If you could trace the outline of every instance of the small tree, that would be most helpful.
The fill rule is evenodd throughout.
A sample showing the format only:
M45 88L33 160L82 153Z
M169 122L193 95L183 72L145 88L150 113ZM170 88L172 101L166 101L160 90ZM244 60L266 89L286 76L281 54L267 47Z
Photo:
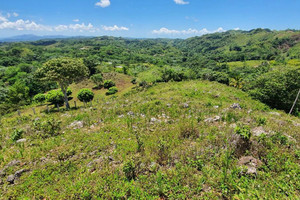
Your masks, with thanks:
M104 83L104 88L107 89L108 89L115 86L116 85L114 81L110 80L105 80Z
M43 103L46 99L46 95L44 94L38 93L40 94L38 94L33 97L33 101L39 103Z
M87 67L84 65L82 60L80 59L64 58L58 58L47 61L37 72L38 76L44 81L53 81L57 82L61 89L64 95L64 101L66 105L66 108L69 109L70 107L68 100L67 89L70 84L74 82L77 82L81 80L89 75L89 71Z
M107 90L106 95L112 95L118 92L118 91L117 87L113 86L115 87L110 87L108 91Z
M99 74L93 74L95 75L91 76L91 80L95 83L97 87L100 87L101 86L103 82L103 78L102 74L98 73Z
M94 94L91 90L87 89L81 89L78 94L77 97L81 102L89 102L93 100L94 96Z

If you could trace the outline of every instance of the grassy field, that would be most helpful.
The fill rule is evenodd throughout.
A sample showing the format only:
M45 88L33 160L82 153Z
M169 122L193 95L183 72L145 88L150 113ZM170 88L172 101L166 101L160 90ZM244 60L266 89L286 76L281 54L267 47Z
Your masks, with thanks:
M133 88L128 76L125 82L117 82L117 87L121 89L117 96L105 97L103 90L97 91L96 98L101 100L89 108L80 107L69 111L53 112L48 114L38 111L34 117L30 112L30 108L22 111L22 118L15 115L1 117L0 136L0 170L5 169L0 178L0 199L299 199L300 177L299 161L300 157L299 145L300 119L269 108L263 104L253 100L245 93L239 90L216 83L204 81L173 82L157 84L147 89ZM249 166L240 163L246 156L252 156L259 164L255 165L255 172L249 172ZM21 169L26 170L10 184L6 180L10 175ZM71 85L74 95L81 87L94 87L91 83L85 82L78 85ZM16 139L26 138L26 142L16 142ZM13 160L19 161L12 165Z

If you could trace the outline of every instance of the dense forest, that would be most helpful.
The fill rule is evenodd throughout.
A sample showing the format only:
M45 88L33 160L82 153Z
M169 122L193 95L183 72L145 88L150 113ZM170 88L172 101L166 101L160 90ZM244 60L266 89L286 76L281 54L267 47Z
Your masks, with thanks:
M268 29L256 29L248 31L229 31L221 33L208 34L203 36L186 39L131 39L111 37L106 36L91 38L48 39L31 42L0 43L0 113L4 114L15 110L19 107L33 103L34 97L59 87L55 82L42 81L35 72L45 64L50 59L63 57L80 58L89 70L89 78L102 73L114 72L126 74L132 76L132 82L142 87L151 86L158 82L179 81L193 79L201 79L218 82L247 91L252 97L259 100L273 108L289 111L300 87L300 31L293 30L279 31L272 31ZM293 113L300 116L300 103L297 103Z

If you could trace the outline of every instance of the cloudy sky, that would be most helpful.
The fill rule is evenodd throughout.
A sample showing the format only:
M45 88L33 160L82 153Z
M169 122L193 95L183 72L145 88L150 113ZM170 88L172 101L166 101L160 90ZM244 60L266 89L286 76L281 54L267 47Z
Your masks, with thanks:
M24 34L47 35L93 36L110 35L115 36L152 38L160 37L183 38L215 32L220 32L232 29L236 29L249 30L255 28L267 28L279 30L291 28L292 29L300 29L300 0L0 0L0 38Z

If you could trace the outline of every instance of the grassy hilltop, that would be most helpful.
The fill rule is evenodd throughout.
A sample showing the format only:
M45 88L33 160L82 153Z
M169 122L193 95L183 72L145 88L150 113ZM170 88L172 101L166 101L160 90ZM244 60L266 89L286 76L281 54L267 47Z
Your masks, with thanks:
M20 118L15 112L0 119L0 199L223 199L299 199L300 177L299 161L300 157L299 145L300 119L269 108L265 105L252 99L243 91L214 82L196 80L179 82L157 83L151 87L143 89L138 87L132 89L129 78L124 77L115 83L122 90L115 96L105 98L103 89L96 92L96 99L91 106L85 107L80 103L77 109L56 111L47 114L44 106L37 108L37 114L33 115L30 106L23 110ZM87 82L71 86L74 94L82 87L93 87Z

